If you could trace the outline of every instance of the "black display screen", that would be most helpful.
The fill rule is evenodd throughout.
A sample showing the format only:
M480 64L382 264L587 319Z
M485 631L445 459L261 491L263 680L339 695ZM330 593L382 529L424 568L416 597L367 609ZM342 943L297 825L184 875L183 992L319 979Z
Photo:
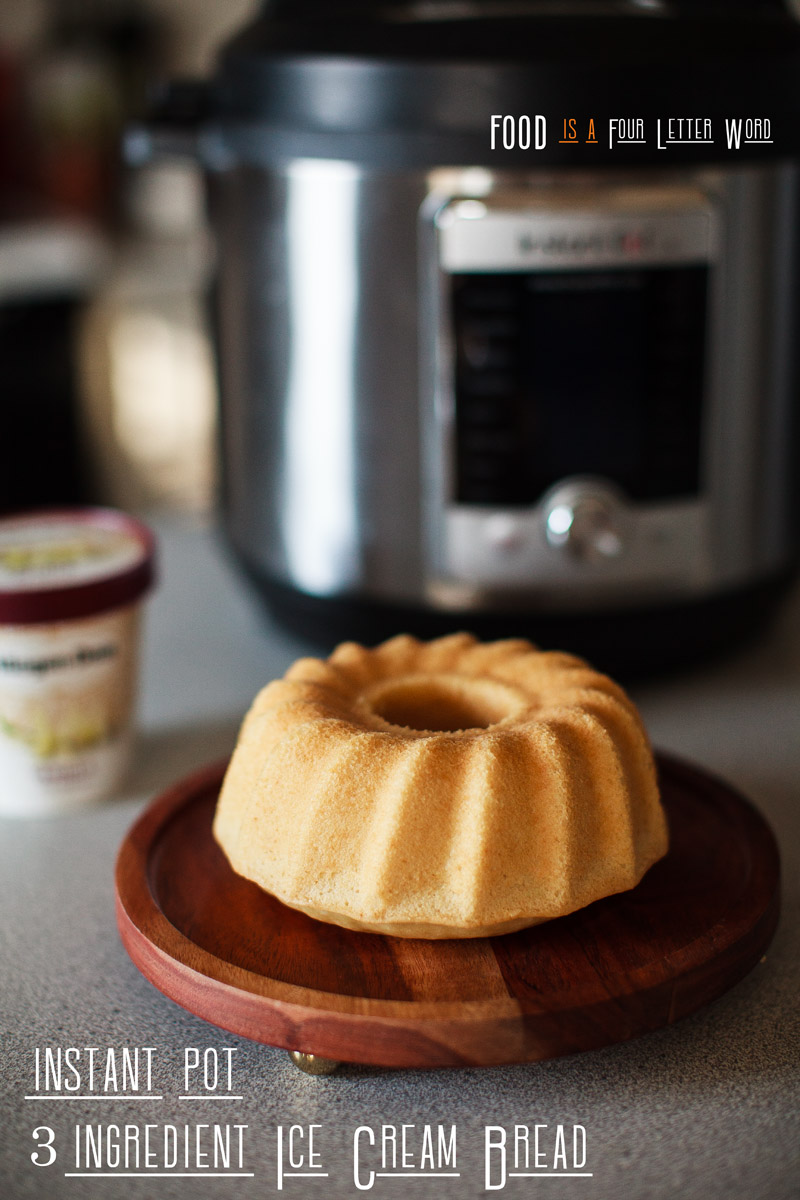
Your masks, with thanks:
M657 499L696 493L699 487L700 431L703 386L707 267L682 268L453 276L453 315L456 337L456 497L461 503L532 504L551 484L571 475L592 474L614 481L633 499Z

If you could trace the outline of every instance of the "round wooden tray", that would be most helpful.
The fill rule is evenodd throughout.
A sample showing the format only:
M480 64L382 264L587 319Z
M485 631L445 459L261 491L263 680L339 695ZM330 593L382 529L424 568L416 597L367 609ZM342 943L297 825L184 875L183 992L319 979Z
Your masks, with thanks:
M352 932L296 913L233 873L212 837L211 822L224 766L208 767L172 788L150 806L125 837L116 867L117 915L122 941L135 964L158 989L193 1013L229 1031L270 1044L338 1060L388 1066L490 1065L538 1060L623 1041L674 1022L724 993L759 961L774 934L779 912L779 858L773 835L761 816L731 788L685 763L659 755L662 792L671 830L671 849L634 890L604 899L567 917L497 938L427 941Z

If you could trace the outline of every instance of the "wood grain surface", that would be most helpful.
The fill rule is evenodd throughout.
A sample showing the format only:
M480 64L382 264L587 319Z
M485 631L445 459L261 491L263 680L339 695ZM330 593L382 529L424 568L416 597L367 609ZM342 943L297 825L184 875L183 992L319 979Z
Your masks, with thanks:
M348 931L292 911L231 871L210 830L224 765L213 765L175 786L150 806L127 835L116 862L117 916L123 943L140 971L172 1000L218 1026L259 1041L339 1060L389 1066L489 1065L537 1060L615 1043L661 1028L715 999L743 977L761 958L775 931L779 908L779 858L773 835L762 817L729 786L678 760L659 755L660 786L670 825L671 849L635 889L597 902L571 915L520 932L489 939L424 941Z

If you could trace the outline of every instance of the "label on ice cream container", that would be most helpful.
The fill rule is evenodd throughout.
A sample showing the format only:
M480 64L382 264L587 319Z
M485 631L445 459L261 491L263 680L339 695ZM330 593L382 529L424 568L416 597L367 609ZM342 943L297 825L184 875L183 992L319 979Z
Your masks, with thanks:
M152 581L153 546L148 530L124 515L104 510L82 510L0 519L0 815L36 815L73 808L113 795L120 782L129 758L136 682L140 599Z
M125 769L129 749L136 678L138 607L59 625L0 627L0 814L31 815L66 809L112 795Z

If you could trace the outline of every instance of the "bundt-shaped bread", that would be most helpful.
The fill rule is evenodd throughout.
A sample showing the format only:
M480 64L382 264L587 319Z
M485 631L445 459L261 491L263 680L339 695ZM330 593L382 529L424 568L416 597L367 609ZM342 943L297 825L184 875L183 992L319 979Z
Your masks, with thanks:
M235 870L291 906L321 920L352 928L409 937L434 938L492 936L566 914L600 898L633 887L667 848L667 832L649 743L635 708L619 686L572 655L539 651L522 639L482 644L466 633L424 643L403 634L371 650L354 643L341 644L327 660L303 658L260 692L247 716L220 795L213 832Z

